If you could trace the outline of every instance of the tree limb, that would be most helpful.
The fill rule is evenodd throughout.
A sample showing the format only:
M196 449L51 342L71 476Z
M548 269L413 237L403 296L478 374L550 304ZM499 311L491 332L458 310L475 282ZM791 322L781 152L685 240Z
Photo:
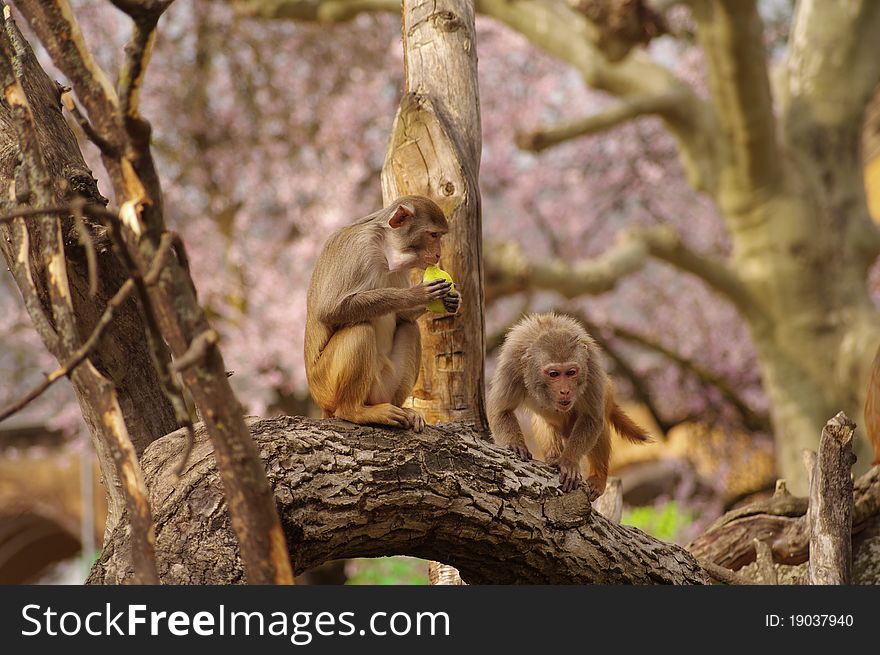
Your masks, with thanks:
M723 144L722 157L727 160L731 174L725 178L727 187L722 192L753 191L774 185L780 179L782 159L777 139L764 40L763 24L754 0L698 0L690 4L698 27L698 37L706 57L709 86Z
M810 534L806 516L808 505L807 499L779 492L773 497L729 512L720 518L686 548L698 558L710 561L730 569L738 569L756 559L753 537L758 537L770 546L774 561L785 564L799 564L808 560ZM852 533L857 535L880 511L880 466L875 466L855 481L853 495Z
M676 91L652 96L642 96L625 99L604 112L528 131L517 132L516 143L522 149L539 152L545 149L572 139L606 130L634 118L645 115L663 113L683 101L684 97L680 92Z
M708 370L693 360L671 350L653 339L619 326L612 326L611 329L616 337L638 344L665 357L690 372L702 381L713 386L732 404L742 417L743 423L750 430L772 434L772 427L770 419L766 414L754 412L724 377Z
M529 261L519 246L512 242L485 248L487 301L529 289L551 289L568 298L586 294L596 295L613 289L622 278L639 270L645 265L649 254L681 270L695 275L729 300L745 315L754 319L764 315L761 306L734 270L721 261L707 257L688 248L671 228L662 226L649 229L636 229L622 234L616 245L594 260L580 260L570 264L558 258L547 263Z
M538 462L521 462L485 439L485 435L459 423L429 427L422 433L376 429L335 420L321 421L300 417L247 420L260 449L295 557L297 574L331 559L407 554L428 559L441 559L459 569L467 583L564 583L705 584L709 579L690 555L680 547L655 540L634 528L616 525L591 510L585 486L562 495L555 470ZM186 443L180 430L153 443L142 459L157 520L158 563L162 582L196 584L242 582L242 573L209 443L200 425L190 467L177 482L172 474L173 462ZM118 529L106 546L88 581L109 584L127 581L130 571L124 550L127 534Z

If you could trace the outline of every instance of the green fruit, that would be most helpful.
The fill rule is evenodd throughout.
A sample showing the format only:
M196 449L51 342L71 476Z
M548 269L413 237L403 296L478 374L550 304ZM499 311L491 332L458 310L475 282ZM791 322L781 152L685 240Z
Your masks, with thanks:
M450 274L444 270L435 265L430 265L424 270L423 282L430 282L437 279L443 279L448 281L452 284L449 291L454 291L455 287ZM440 314L444 314L448 313L441 299L427 304L426 306L429 311Z

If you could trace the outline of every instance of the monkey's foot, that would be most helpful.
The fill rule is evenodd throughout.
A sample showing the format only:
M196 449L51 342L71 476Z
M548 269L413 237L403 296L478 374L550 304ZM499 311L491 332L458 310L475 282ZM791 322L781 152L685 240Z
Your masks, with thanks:
M558 463L560 474L560 485L563 492L570 492L577 488L582 480L582 477L579 466L575 463L562 459Z
M403 411L406 412L410 422L412 430L416 432L422 432L426 424L423 416L414 410L407 408L403 408Z
M517 455L520 459L524 461L528 461L532 459L532 455L525 444L511 444L506 447Z
M586 483L588 490L588 495L591 502L595 501L597 499L604 493L606 485L607 479L596 475L592 475L587 479Z
M386 425L391 427L408 428L412 427L410 418L406 410L388 403L348 408L336 408L335 417L362 425L373 424Z

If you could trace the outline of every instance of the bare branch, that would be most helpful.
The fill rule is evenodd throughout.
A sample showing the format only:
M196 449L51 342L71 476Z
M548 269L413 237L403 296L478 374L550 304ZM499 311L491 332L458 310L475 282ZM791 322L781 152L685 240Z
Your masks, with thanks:
M120 288L109 302L93 332L80 348L60 367L52 372L39 384L18 399L10 403L0 411L0 421L5 420L22 409L43 393L56 381L67 376L87 358L98 341L112 321L116 309L129 298L134 288L133 282L129 278Z
M113 149L119 151L124 143L124 136L116 119L118 107L118 98L108 77L95 60L85 42L68 0L17 0L16 5L49 53L54 63L71 82L78 98L82 101L96 131L104 141L113 145Z
M684 100L683 94L679 90L659 95L635 97L623 100L604 112L550 126L535 129L527 132L523 131L517 134L516 141L520 148L532 151L540 151L572 139L606 130L638 116L663 113Z
M587 294L595 295L611 290L622 278L642 269L650 255L698 277L729 300L745 315L756 320L763 316L763 308L736 273L721 260L709 258L688 248L674 231L663 226L657 228L634 230L622 234L617 244L595 260L568 263L559 259L544 263L530 262L519 246L511 242L485 249L487 300L533 288L552 289L569 298Z
M207 355L208 349L213 348L219 341L219 336L215 330L211 329L195 337L192 341L189 348L184 355L174 360L171 367L173 371L180 372L189 368L203 360Z
M349 21L362 12L384 11L398 13L400 9L400 0L233 0L232 4L237 15L241 16L268 19L285 19L316 22L324 24L331 24Z
M104 155L111 158L117 158L121 156L119 148L110 143L100 136L88 120L82 113L77 106L69 89L66 89L61 96L62 103L76 121L88 139L97 146Z
M769 415L753 411L726 379L706 369L693 360L671 350L654 340L621 327L610 327L615 336L638 344L658 353L692 373L701 380L715 387L736 409L742 418L744 425L751 430L772 433L772 427Z
M517 243L509 242L499 245L490 245L484 250L486 285L486 298L488 303L502 296L531 289L551 289L568 298L586 294L596 295L613 289L622 278L641 269L647 261L648 251L645 242L637 239L624 239L600 257L590 261L582 260L570 264L560 258L545 262L531 262Z

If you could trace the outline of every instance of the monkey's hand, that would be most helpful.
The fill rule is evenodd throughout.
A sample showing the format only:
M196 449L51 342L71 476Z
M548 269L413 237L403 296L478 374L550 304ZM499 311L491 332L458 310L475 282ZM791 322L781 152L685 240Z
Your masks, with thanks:
M425 425L425 421L422 415L415 411L409 408L403 408L403 410L407 415L410 421L412 430L416 432L423 432Z
M524 461L528 461L532 459L532 455L524 443L515 443L507 446L507 448L517 455L520 459Z
M577 488L582 479L580 468L576 462L561 457L558 461L558 465L560 472L560 485L563 492L570 492Z
M450 291L443 299L443 303L444 307L449 314L456 314L460 306L461 296L459 292L455 291Z
M438 278L429 282L422 282L410 288L413 294L414 306L423 306L435 301L444 299L449 293L452 283L442 278Z

